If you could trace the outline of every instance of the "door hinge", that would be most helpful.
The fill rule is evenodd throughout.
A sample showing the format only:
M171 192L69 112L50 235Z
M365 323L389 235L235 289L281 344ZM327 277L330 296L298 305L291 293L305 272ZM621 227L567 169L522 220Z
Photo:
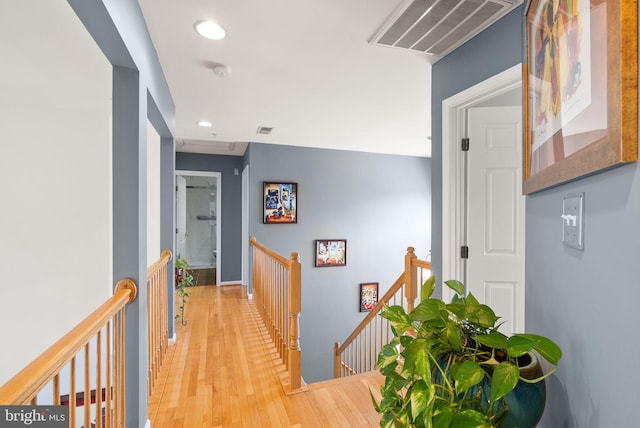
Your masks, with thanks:
M177 185L176 187L176 191L177 193L179 189Z
M461 246L461 258L464 259L468 259L469 257L469 247L465 245L466 246Z
M464 151L469 151L470 142L469 138L462 138L461 141L461 150Z
M174 233L178 234L179 232L178 228L176 228L176 232Z

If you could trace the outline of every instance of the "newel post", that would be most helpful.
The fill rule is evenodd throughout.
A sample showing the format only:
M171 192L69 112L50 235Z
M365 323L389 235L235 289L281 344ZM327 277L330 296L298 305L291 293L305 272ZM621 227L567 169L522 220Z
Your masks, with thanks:
M341 361L340 344L339 342L335 342L334 347L334 378L340 378L341 376Z
M257 240L253 235L250 239L250 246L254 248L252 248L252 273L251 277L252 279L252 283L250 287L253 294L256 302L261 303L259 299L260 295L260 281L257 251L255 245Z
M292 252L289 273L289 279L290 289L288 295L289 330L288 347L289 374L290 376L290 391L293 392L301 388L301 352L299 340L299 318L301 310L301 267L298 252Z
M414 252L415 251L413 247L408 247L405 257L405 270L404 274L405 292L405 296L407 300L407 313L413 310L415 301L418 295L417 278L417 266L414 266L411 262L417 258Z

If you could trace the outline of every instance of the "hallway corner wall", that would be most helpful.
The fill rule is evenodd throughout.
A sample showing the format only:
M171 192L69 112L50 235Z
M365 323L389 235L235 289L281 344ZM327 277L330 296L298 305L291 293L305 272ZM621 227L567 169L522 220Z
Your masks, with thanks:
M333 378L333 344L344 340L367 314L359 311L359 283L379 282L379 295L383 295L404 270L404 257L409 246L414 246L418 257L426 258L430 249L431 177L431 159L419 157L253 143L249 146L250 166L250 210L249 214L250 236L255 236L259 242L288 258L292 252L298 252L302 266L302 311L300 319L300 339L302 351L302 374L307 383ZM263 224L263 181L298 182L297 224ZM346 266L332 267L314 267L316 239L347 239Z

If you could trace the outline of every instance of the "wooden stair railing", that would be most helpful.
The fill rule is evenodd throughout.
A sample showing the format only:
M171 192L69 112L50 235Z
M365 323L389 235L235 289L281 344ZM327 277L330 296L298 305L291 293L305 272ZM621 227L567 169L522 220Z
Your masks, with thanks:
M155 385L168 345L168 305L167 282L167 266L172 257L171 251L166 249L161 252L161 258L148 268L147 275L148 311L148 395L150 396Z
M250 244L253 248L253 299L276 351L285 368L285 376L280 379L286 395L293 394L307 390L301 376L301 353L299 335L299 319L301 308L301 266L299 260L298 253L293 252L289 260L256 241L256 237L250 237Z
M370 371L375 369L377 357L382 347L388 343L392 336L389 321L379 316L384 304L402 306L409 312L413 309L420 285L429 277L431 267L429 262L417 259L413 247L409 247L405 256L405 270L382 297L376 305L367 315L342 344L336 342L334 346L334 378L342 377Z
M0 387L0 405L37 405L41 394L46 404L69 406L69 427L81 425L88 428L95 419L95 426L108 428L125 426L125 305L133 301L138 293L133 279L123 279L117 283L113 296L100 306L91 314L12 378ZM83 414L76 423L77 413ZM67 395L61 396L61 391L68 391Z

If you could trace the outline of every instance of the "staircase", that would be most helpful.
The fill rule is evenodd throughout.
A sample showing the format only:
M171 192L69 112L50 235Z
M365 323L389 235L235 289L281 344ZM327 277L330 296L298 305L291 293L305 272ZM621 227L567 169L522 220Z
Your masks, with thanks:
M281 256L258 242L253 236L249 241L253 249L253 280L255 305L266 327L269 339L273 344L279 358L285 366L283 386L288 395L307 390L300 372L301 351L299 345L299 330L301 271L297 253L292 253L290 259ZM336 342L334 348L334 378L350 376L375 370L377 356L381 348L391 340L392 334L389 321L379 316L384 305L399 305L409 312L413 309L420 286L431 274L430 262L418 259L413 247L409 247L405 256L405 269L376 305L342 344Z
M398 278L377 304L347 338L342 344L336 342L334 346L334 378L350 376L375 370L377 357L382 347L391 341L392 334L389 321L379 316L385 304L390 306L397 305L402 306L408 313L412 310L421 285L431 274L431 267L430 262L418 259L413 247L409 247L405 256L405 270Z

